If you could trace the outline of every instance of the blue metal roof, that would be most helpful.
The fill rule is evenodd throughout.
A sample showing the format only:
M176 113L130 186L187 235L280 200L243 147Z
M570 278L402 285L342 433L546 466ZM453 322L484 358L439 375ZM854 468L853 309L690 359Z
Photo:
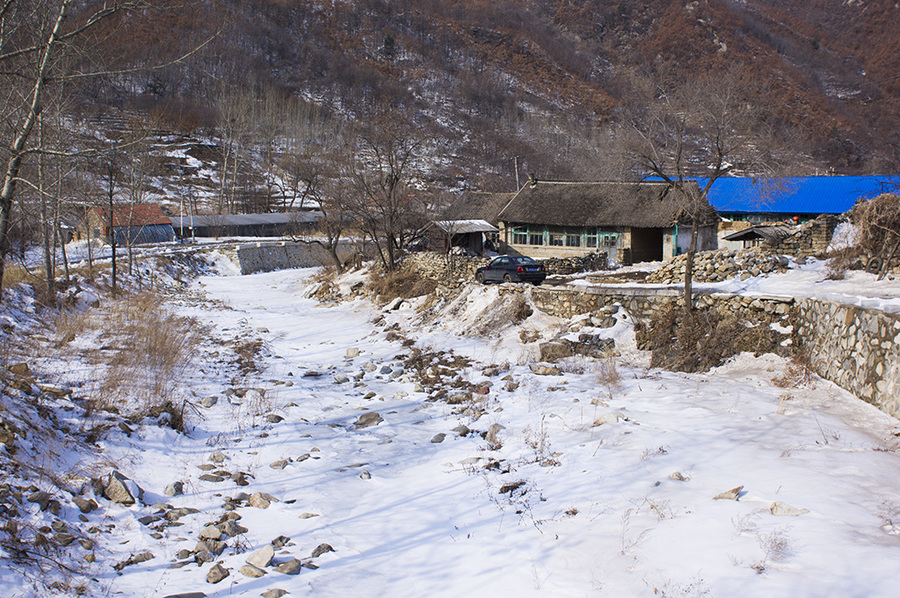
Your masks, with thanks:
M723 214L841 214L852 208L859 198L872 198L882 193L900 188L900 176L818 176L814 177L792 177L773 179L742 177L722 177L714 183L708 195L709 203ZM699 181L702 188L705 181Z

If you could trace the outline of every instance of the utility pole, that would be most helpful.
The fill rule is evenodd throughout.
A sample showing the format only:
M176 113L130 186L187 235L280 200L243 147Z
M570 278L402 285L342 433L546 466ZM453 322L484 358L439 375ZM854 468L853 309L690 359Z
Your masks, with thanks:
M514 163L516 183L516 187L515 191L518 192L520 188L519 175L518 160L518 156L514 156Z

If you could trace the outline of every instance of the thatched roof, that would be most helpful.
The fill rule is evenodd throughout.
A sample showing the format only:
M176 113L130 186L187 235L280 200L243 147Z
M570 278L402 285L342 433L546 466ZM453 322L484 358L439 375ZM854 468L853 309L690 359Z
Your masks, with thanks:
M666 183L653 181L635 182L583 182L529 181L521 189L500 213L499 219L507 223L540 224L555 226L617 226L639 228L664 228L672 226L678 216L684 203ZM695 182L689 182L698 191Z
M516 194L513 193L468 192L452 205L444 216L444 220L471 220L476 219L483 220L495 226L498 224L498 216L501 211Z

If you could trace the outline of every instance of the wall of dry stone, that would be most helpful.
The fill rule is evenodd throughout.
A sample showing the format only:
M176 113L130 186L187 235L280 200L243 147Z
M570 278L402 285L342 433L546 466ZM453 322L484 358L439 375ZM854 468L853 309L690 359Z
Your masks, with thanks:
M743 280L764 274L786 271L789 262L786 258L761 248L744 250L721 250L696 253L694 259L693 280L697 282L717 282L739 277ZM646 282L658 284L671 284L683 281L686 259L686 255L680 255L666 262L658 269L648 275Z
M755 324L777 325L780 329L790 331L791 344L800 348L810 356L811 365L820 376L835 383L892 416L900 418L900 316L875 310L821 300L771 296L742 296L725 294L695 293L697 307L709 307ZM617 303L623 306L633 317L648 320L659 309L670 309L680 302L681 291L674 289L658 289L634 287L614 287L556 288L540 287L532 290L532 303L539 309L551 315L568 318L581 314L594 313ZM780 352L787 353L791 346L786 344Z

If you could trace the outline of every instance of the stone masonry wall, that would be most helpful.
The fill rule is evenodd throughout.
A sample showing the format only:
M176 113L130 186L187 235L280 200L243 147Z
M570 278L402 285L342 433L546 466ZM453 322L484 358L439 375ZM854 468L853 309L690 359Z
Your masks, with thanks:
M776 324L792 330L792 342L807 353L816 372L892 416L900 418L900 317L882 312L827 301L808 299L795 300L788 297L755 297L697 293L695 299L699 307L712 307L754 323ZM595 312L619 302L634 318L649 319L657 309L669 309L679 301L681 292L673 289L645 289L634 287L589 287L581 289L543 287L532 289L532 301L536 307L551 315L568 318L581 314Z
M896 315L849 305L817 300L806 299L799 302L797 312L797 340L810 356L812 364L817 373L895 417L900 417L900 320Z

